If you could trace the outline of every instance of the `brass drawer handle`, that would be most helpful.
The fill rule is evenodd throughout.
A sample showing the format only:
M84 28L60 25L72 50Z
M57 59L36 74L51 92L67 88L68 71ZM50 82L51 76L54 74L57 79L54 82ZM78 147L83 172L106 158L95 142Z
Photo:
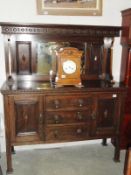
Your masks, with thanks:
M59 134L58 130L55 130L54 133L54 137L57 138L58 138Z
M60 103L59 100L55 100L54 103L56 109L60 107Z
M28 118L29 118L27 114L24 116L25 121L27 122Z
M81 134L83 132L81 128L78 128L76 131L77 134Z
M105 110L104 113L104 117L105 119L108 118L108 110Z
M84 100L83 99L79 99L78 102L79 102L79 106L82 107L84 103Z
M83 114L82 116L81 112L77 112L77 117L79 120L83 120Z
M96 113L94 111L91 116L92 120L95 120L96 118Z
M60 117L57 115L55 115L54 118L54 120L56 124L60 123Z
M40 113L39 118L39 124L43 124L43 115L44 114Z

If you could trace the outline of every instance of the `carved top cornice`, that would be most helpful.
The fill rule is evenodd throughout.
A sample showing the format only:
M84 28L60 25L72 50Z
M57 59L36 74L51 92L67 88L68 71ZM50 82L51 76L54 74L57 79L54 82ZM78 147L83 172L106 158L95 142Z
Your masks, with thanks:
M73 36L78 36L95 37L118 37L120 34L121 27L115 26L93 26L75 25L51 25L47 24L42 25L34 24L20 25L22 24L16 24L0 23L2 29L2 33L5 34L40 34L48 36L48 35L52 35Z

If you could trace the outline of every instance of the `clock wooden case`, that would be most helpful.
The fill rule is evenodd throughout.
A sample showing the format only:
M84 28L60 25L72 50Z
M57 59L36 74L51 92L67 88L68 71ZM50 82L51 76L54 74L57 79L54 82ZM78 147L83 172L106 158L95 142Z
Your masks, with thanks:
M10 173L13 171L12 158L12 148L17 145L34 144L39 144L66 142L99 139L103 140L103 145L106 145L106 138L114 138L116 142L114 154L114 160L119 162L120 152L120 128L122 123L124 111L124 101L126 94L126 90L125 86L117 82L113 84L112 67L112 63L113 41L115 37L119 37L121 27L107 26L91 26L69 25L16 24L5 23L1 23L1 30L4 37L6 73L7 77L1 89L1 92L3 96L4 106L5 128L6 140L7 172ZM57 79L56 83L58 86L67 85L58 88L55 85L55 79ZM77 87L82 84L81 88ZM63 74L66 78L62 78Z
M57 53L58 59L57 57L58 66L56 80L56 86L71 85L78 86L76 87L80 87L82 86L81 79L81 60L83 52L78 50L79 49L75 48L67 47L69 48L64 48L60 51Z

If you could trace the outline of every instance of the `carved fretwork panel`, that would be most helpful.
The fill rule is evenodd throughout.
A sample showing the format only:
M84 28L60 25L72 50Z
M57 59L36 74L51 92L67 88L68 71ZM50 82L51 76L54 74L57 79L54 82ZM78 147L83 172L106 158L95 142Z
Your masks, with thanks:
M54 36L56 35L69 36L67 35L74 36L81 36L81 35L85 37L90 36L88 37L96 38L105 36L105 37L109 36L111 37L115 36L119 36L119 33L120 27L98 26L87 26L69 25L34 25L30 26L26 25L8 25L3 23L3 25L1 22L2 28L2 33L7 34L42 34L47 36L50 35Z
M16 65L17 69L17 74L22 74L26 75L27 74L31 74L32 72L32 68L31 64L32 65L31 50L31 42L21 41L16 41L16 58L17 58L16 62L17 66Z

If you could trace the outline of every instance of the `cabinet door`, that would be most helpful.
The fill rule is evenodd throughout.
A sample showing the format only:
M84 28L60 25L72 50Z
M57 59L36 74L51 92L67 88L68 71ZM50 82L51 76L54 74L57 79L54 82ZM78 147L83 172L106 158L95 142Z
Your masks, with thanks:
M94 125L93 130L94 128L93 134L96 136L106 137L110 137L114 135L114 133L116 133L117 126L116 125L120 115L119 114L119 105L118 94L114 94L110 93L111 94L102 94L98 96L97 95L96 106L96 111L94 111L94 116L92 116L93 122L94 120Z
M12 121L12 138L14 142L22 142L39 141L41 138L42 140L43 130L43 120L42 104L41 98L39 96L35 96L25 95L24 96L18 95L19 96L15 95L17 96L11 97L10 102L12 110L12 117L11 115Z

